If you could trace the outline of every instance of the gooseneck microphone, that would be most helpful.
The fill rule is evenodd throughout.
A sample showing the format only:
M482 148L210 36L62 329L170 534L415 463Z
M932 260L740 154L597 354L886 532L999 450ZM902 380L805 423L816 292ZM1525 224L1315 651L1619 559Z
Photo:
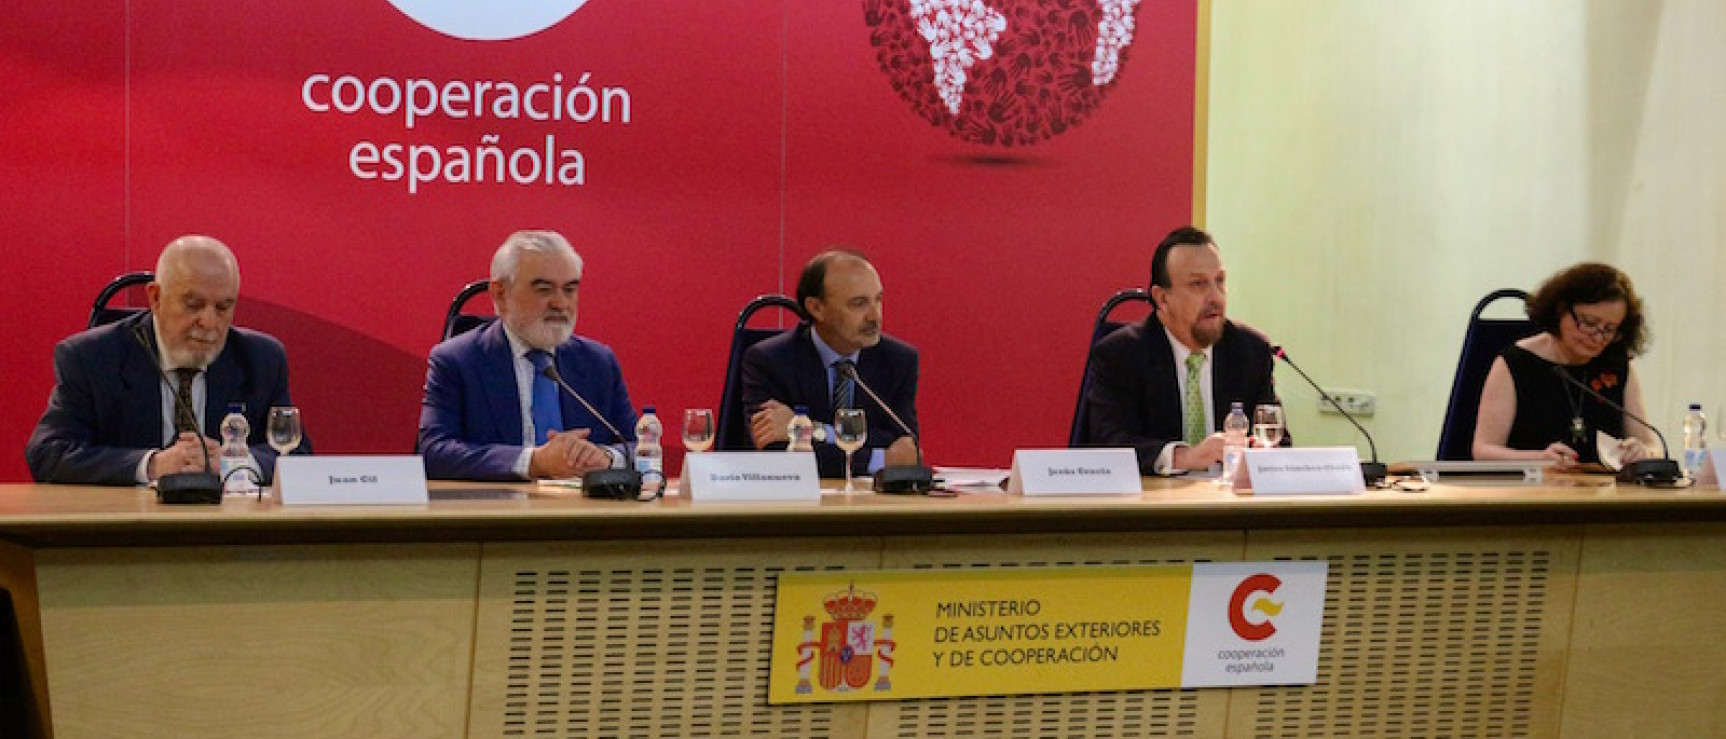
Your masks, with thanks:
M911 466L900 465L883 467L874 474L873 488L877 493L898 494L925 494L933 490L933 470L923 464L921 448L917 441L917 435L889 405L883 401L859 375L854 365L846 364L840 366L840 371L877 404L907 437L911 437L916 455L916 464Z
M622 469L608 467L584 472L581 479L583 495L587 497L617 500L639 500L643 482L643 475L633 467L633 455L629 440L595 406L562 379L553 363L548 363L541 371L542 375L551 380L562 390L577 401L623 444L627 467Z
M1560 365L1553 365L1553 373L1568 384L1582 390L1599 401L1654 432L1662 446L1662 458L1639 460L1623 466L1618 474L1619 481L1647 484L1669 485L1677 482L1682 476L1678 463L1670 458L1667 442L1660 430L1597 391L1573 377Z
M1365 482L1370 485L1384 480L1388 473L1386 465L1379 462L1375 442L1368 431L1330 395L1302 370L1288 355L1281 346L1277 345L1271 348L1272 354L1281 359L1298 373L1320 396L1324 400L1353 425L1368 441L1371 458L1371 462L1361 462L1360 466Z
M204 472L179 472L162 474L157 479L157 497L160 502L166 504L221 504L223 494L223 483L221 477L213 471L207 447L200 432L197 444L203 455ZM147 339L141 324L134 327L132 335L142 348L159 378L165 382L173 399L176 416L189 413L190 417L197 418L196 410L187 407L177 391L172 390L177 386L168 376L159 359L156 350Z

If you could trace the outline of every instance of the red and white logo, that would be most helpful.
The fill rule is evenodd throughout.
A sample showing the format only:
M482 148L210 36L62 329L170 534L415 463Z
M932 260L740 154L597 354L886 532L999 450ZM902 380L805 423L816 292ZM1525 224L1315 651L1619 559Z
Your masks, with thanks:
M493 0L387 0L398 10L420 24L454 38L477 41L502 41L524 37L546 29L564 20L585 4L588 0L534 0L526 2L497 2Z
M1237 636L1248 641L1264 641L1277 633L1273 619L1283 611L1283 604L1270 598L1282 585L1282 581L1272 574L1259 573L1246 578L1235 588L1229 602L1228 616L1230 625Z
M1069 131L1088 117L1118 80L1135 35L1137 0L863 0L864 17L882 74L915 112L934 126L970 143L1007 147L1031 145Z

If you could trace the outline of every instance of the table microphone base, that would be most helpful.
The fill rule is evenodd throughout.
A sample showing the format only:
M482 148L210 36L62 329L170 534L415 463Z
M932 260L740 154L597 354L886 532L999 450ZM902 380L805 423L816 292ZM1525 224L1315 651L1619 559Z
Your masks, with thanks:
M1673 485L1683 476L1676 461L1669 459L1643 459L1626 465L1619 471L1617 479L1621 482L1649 485Z
M609 468L589 471L581 476L583 496L590 498L614 500L639 500L642 485L642 476L639 471L632 469L622 469Z
M878 469L873 478L873 488L876 493L893 494L928 494L933 488L933 470L925 466L889 466Z
M161 475L157 481L157 496L160 503L177 505L190 504L221 504L223 496L223 486L221 478L216 473L202 472L193 473L175 473Z
M1360 466L1365 483L1369 486L1375 485L1386 479L1388 472L1386 464L1377 462L1361 462Z

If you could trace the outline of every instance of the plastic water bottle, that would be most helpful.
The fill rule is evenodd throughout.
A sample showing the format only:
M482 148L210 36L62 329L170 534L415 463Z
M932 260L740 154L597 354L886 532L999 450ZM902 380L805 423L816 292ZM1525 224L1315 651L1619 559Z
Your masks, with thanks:
M1243 402L1233 402L1224 423L1224 451L1222 473L1218 483L1226 487L1233 487L1237 469L1243 458L1247 442L1247 435L1250 428L1250 423L1244 411Z
M814 424L808 415L807 406L799 405L794 408L794 416L788 425L788 443L787 450L791 452L813 452Z
M643 476L644 491L661 489L665 483L663 446L662 448L663 425L657 416L655 406L645 406L635 426L636 442L633 462L636 470Z
M1691 403L1683 419L1682 425L1684 438L1684 454L1683 463L1686 473L1691 479L1695 479L1700 473L1705 463L1707 454L1706 447L1706 420L1700 403Z
M224 481L224 495L241 496L257 493L258 482L261 478L260 467L251 453L248 443L250 431L249 423L244 414L244 405L240 403L230 403L220 426L223 442L220 460L220 473Z

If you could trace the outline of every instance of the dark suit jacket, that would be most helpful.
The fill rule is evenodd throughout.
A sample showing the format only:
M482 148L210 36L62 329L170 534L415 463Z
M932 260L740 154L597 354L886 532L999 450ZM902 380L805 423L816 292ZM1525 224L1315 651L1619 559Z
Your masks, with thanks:
M743 403L746 416L766 400L776 400L788 406L807 405L811 419L820 424L833 422L834 411L825 368L806 324L753 345L743 358ZM858 352L857 373L915 432L919 430L915 405L920 359L915 347L883 334L877 345ZM856 389L854 397L858 407L865 409L869 430L867 444L853 456L853 472L866 473L872 449L883 449L904 434L861 388ZM844 452L830 442L815 444L819 473L826 478L844 477Z
M1140 324L1125 326L1096 343L1091 352L1086 398L1089 442L1095 446L1135 448L1142 474L1151 475L1155 460L1166 444L1183 439L1183 402L1173 352L1161 323L1154 314ZM1273 359L1267 339L1251 327L1230 321L1226 326L1212 353L1213 416L1217 431L1228 414L1231 401L1243 402L1249 419L1258 403L1278 403L1273 380ZM1290 435L1285 433L1283 446L1292 444Z
M417 446L431 479L503 480L518 479L512 470L524 447L522 435L523 417L514 368L514 358L501 320L441 342L430 354ZM637 416L631 404L615 354L605 345L576 335L558 347L553 359L560 376L618 427L628 441L633 441ZM589 441L602 445L617 444L620 440L573 398L559 390L564 429L590 429Z
M144 454L163 445L162 379L156 363L153 325L149 311L82 332L59 342L54 351L56 382L45 412L25 448L33 478L41 482L122 485L134 485L136 470ZM243 402L251 431L247 441L267 480L272 478L276 454L266 443L266 423L270 407L291 405L286 356L280 341L264 333L230 327L224 348L207 369L204 436L220 440L219 428L229 402ZM309 435L294 453L311 453Z

